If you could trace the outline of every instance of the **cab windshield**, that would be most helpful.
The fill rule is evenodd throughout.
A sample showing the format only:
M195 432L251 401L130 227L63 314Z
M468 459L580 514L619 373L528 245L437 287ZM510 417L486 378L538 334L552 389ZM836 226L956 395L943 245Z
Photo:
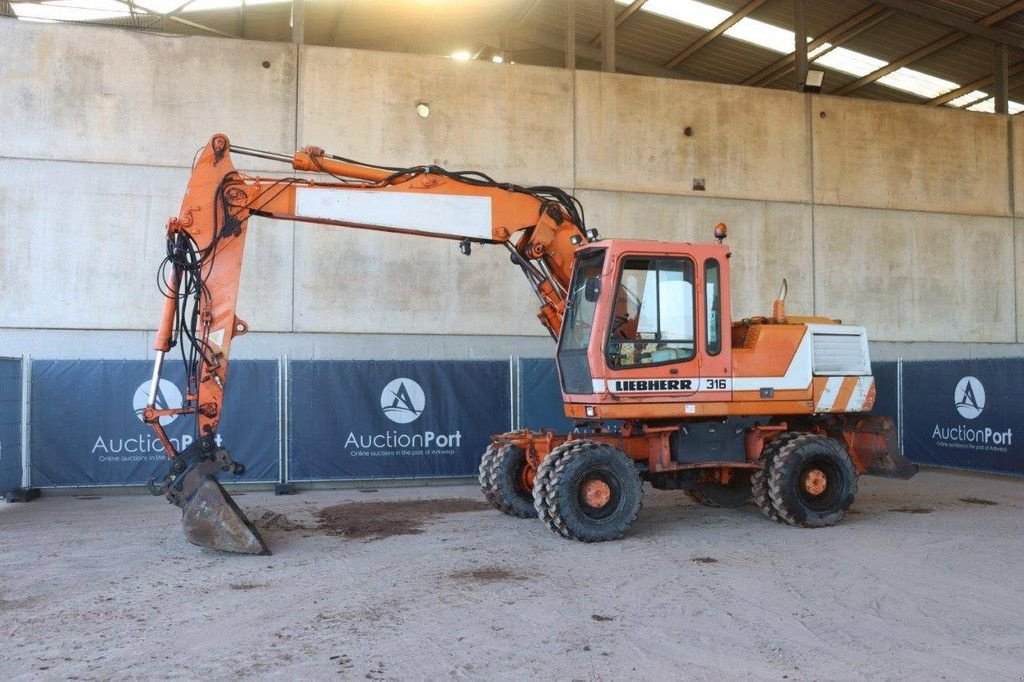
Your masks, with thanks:
M596 287L599 283L605 257L605 249L599 249L577 256L576 268L571 282L562 329L561 350L579 350L587 348L591 336L597 300ZM589 297L587 290L589 284L591 291Z

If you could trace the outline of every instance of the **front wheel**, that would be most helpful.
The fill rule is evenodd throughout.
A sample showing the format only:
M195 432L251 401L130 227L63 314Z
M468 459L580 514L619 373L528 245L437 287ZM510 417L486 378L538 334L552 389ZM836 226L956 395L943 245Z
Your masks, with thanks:
M636 465L624 452L610 445L583 440L567 442L551 452L538 472L533 489L535 506L540 516L551 530L567 538L587 542L600 542L621 538L635 521L642 505L643 488Z
M814 434L806 433L785 442L771 460L767 477L767 485L772 507L780 520L790 525L808 527L827 527L839 523L853 502L858 489L856 469L846 449L837 440Z

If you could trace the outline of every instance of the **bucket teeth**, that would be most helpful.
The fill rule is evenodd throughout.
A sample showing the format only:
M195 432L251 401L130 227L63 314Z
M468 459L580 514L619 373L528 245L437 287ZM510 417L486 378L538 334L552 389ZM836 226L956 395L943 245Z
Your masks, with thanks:
M208 475L203 478L195 492L184 506L182 519L183 529L187 540L198 546L221 551L260 555L272 554L257 530L214 476Z

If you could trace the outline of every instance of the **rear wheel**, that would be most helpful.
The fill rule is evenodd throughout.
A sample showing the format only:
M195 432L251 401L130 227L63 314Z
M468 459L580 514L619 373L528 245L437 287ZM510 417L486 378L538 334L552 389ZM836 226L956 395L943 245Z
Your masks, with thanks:
M534 507L532 490L527 484L527 460L523 449L513 445L504 445L497 449L490 461L488 469L489 486L493 493L495 506L504 513L521 518L530 518L538 516Z
M637 468L631 459L620 450L609 445L587 441L571 441L550 452L538 473L534 487L534 501L540 516L551 530L567 538L588 542L598 542L621 538L636 519L642 505L643 487Z
M723 484L715 480L702 480L695 483L695 487L691 490L686 491L688 496L696 502L705 506L719 508L737 508L744 505L752 499L751 472L740 470L734 470L728 484Z
M486 500L490 503L497 509L500 509L497 502L497 496L490 481L490 469L498 448L494 443L490 443L486 449L481 460L478 471L478 481L482 492Z
M778 513L773 507L768 488L768 479L770 467L777 453L785 444L802 435L800 432L783 432L765 445L759 458L763 463L763 468L754 471L751 478L751 485L753 501L764 516L776 522L781 522Z
M808 527L825 527L834 525L841 521L854 500L857 490L857 472L847 450L837 440L814 434L801 434L780 447L772 460L768 473L768 489L772 505L780 520L790 525Z

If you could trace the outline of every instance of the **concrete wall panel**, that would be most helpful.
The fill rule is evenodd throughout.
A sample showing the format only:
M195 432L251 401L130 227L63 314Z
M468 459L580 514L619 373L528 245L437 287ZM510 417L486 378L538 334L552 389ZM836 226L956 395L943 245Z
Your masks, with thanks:
M576 71L577 112L576 121L577 186L582 188L786 201L810 201L810 168L805 101L800 95L778 91L684 81ZM706 190L702 192L693 191L694 178L704 178ZM685 128L692 128L692 136L685 135Z
M845 98L819 96L812 99L815 201L824 204L1002 216L1010 214L1006 118L985 114Z
M156 271L165 253L165 227L168 217L177 214L188 170L182 169L0 159L0 326L76 329L155 329L163 302L156 286ZM287 231L254 230L248 242L250 256L244 269L239 316L251 320L253 330L284 330L290 327L291 234Z
M132 164L190 165L194 152L216 132L226 133L237 144L285 152L295 150L295 49L291 45L211 38L145 35L135 32L67 25L55 26L15 21L0 21L0 156L26 158L96 161Z
M866 325L871 339L879 341L903 341L1014 342L1014 292L1006 276L1013 271L1013 228L1011 219L819 206L815 210L815 258L818 314L839 318L848 323Z
M316 226L299 227L296 250L296 331L417 334L547 335L535 315L540 305L521 272L510 261L503 246L474 247L471 257L461 256L456 241Z
M561 69L456 61L440 58L307 46L300 51L300 145L315 144L334 154L393 167L436 163L451 170L481 170L497 180L572 187L572 74ZM430 106L429 118L418 117L415 107L420 101Z
M1012 139L1011 151L1013 160L1014 199L1015 216L1024 218L1024 117L1013 116L1010 118Z
M580 191L579 196L587 210L588 226L597 227L603 236L703 243L712 242L714 225L723 221L730 227L727 243L731 248L732 315L734 319L769 314L783 277L789 281L788 310L794 314L810 314L813 300L811 257L811 210L808 206L793 204L592 191Z

